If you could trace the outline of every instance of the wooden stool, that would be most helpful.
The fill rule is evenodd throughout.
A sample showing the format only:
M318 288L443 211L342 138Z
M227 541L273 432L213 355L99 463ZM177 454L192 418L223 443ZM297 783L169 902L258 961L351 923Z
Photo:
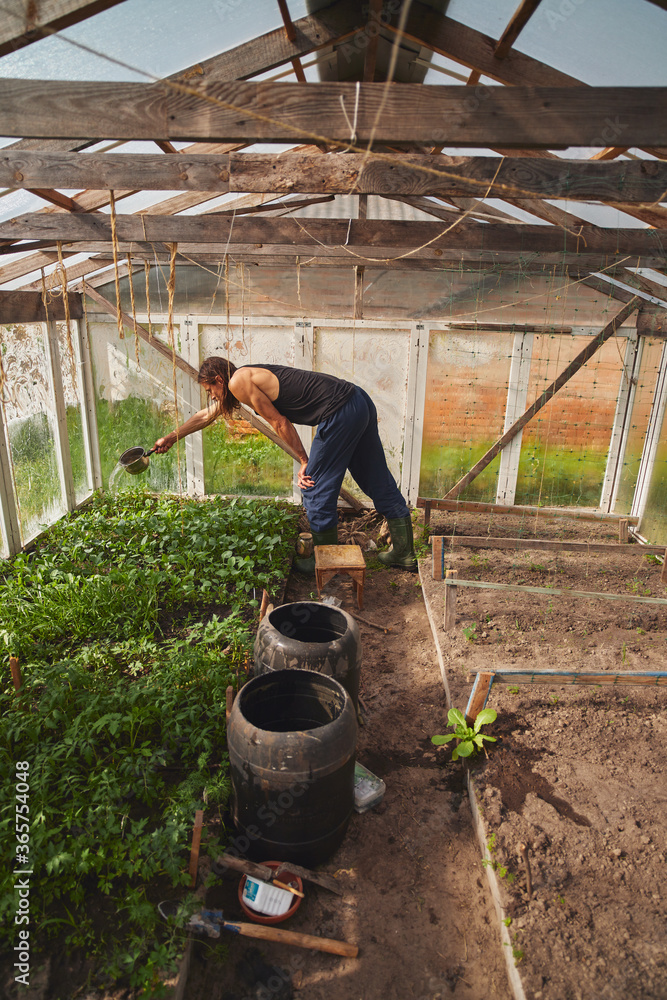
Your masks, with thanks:
M315 558L315 573L318 595L321 596L321 590L328 580L338 573L346 573L352 578L356 593L358 608L363 610L363 592L365 576L365 561L360 545L316 545L314 550Z

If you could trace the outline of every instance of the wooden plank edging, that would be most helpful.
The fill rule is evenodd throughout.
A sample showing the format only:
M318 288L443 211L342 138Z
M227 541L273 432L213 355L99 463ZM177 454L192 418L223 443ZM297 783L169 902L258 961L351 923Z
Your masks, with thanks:
M588 552L654 555L665 556L665 545L646 545L627 542L616 542L610 543L513 537L452 535L432 535L430 539L435 557L436 547L440 553L444 545L453 548L469 547L495 549L526 549L530 548L557 551Z
M667 599L661 598L638 597L633 595L626 595L613 593L578 591L560 588L538 587L456 579L444 579L445 586L458 586L482 589L493 589L553 596L565 596L589 599L604 599L626 601L633 603L667 605Z

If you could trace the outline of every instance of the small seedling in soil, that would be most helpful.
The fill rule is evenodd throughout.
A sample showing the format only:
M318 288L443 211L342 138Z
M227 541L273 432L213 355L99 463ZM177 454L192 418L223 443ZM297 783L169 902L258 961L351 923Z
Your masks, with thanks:
M480 733L481 727L496 720L498 714L492 709L482 709L477 715L472 728L468 726L464 716L459 710L453 708L448 711L448 723L454 729L453 733L432 736L431 740L434 745L442 745L455 739L460 742L454 747L451 760L455 761L462 757L468 757L473 755L483 748L484 741L496 742L496 738Z
M517 686L511 686L509 687L508 688L508 693L515 695L519 694L519 687Z
M466 640L473 643L476 637L478 624L477 622L473 622L471 625L463 628L463 633Z

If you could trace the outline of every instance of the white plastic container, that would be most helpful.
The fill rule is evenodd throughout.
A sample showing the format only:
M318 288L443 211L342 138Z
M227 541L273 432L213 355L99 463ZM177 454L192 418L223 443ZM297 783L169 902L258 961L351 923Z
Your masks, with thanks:
M354 808L357 813L363 813L379 803L385 794L386 786L383 780L378 777L358 762L355 762L354 783Z
M246 876L242 897L248 907L262 914L269 916L280 916L289 910L294 898L290 892L262 881Z

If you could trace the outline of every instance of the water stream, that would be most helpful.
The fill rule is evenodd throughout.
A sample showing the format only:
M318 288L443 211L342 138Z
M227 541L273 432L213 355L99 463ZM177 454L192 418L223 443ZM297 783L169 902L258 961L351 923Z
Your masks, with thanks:
M110 493L114 488L115 481L120 472L124 471L124 467L118 462L115 467L110 477L109 482L108 489Z

